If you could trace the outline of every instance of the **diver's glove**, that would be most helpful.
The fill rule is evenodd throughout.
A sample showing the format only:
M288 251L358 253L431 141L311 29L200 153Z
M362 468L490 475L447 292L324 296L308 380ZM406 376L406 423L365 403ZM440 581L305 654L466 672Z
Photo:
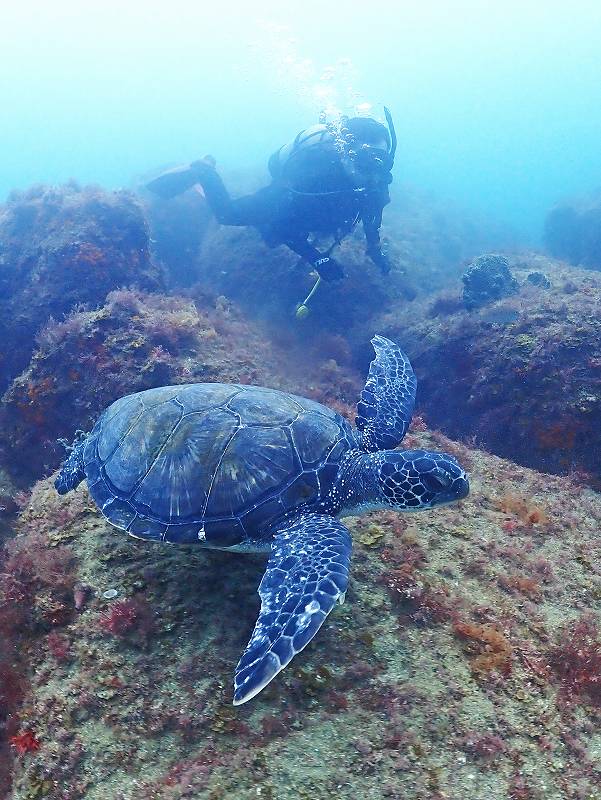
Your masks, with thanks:
M313 266L323 280L327 281L331 281L343 279L345 276L342 268L339 263L329 256L323 255L318 258L313 262Z
M388 275L391 270L391 264L387 256L380 249L374 250L368 250L368 254L373 263L378 266L380 270L383 275Z

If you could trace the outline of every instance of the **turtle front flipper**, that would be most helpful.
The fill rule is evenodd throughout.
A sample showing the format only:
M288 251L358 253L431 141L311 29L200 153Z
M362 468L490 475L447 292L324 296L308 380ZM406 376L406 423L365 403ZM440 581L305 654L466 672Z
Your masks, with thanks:
M261 610L249 643L236 668L234 683L234 705L245 703L261 691L313 638L336 603L344 594L347 587L352 541L348 529L333 517L308 514L279 526L275 531L271 555L258 590L261 598Z
M86 476L84 468L84 450L87 440L87 435L77 436L70 450L69 455L63 464L61 469L54 483L57 492L61 495L65 494L78 486L83 481Z
M409 426L413 412L417 383L416 378L408 358L397 344L377 334L371 341L376 355L370 366L368 377L357 407L356 427L361 433L361 448L367 452L393 449L402 441Z

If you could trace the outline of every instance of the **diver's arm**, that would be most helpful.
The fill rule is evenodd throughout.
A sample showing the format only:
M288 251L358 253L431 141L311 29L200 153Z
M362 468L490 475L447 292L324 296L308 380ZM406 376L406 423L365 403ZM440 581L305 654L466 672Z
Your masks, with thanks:
M371 256L372 252L381 252L380 230L382 219L382 209L380 208L376 213L365 215L362 218L366 244L367 253Z
M366 243L366 252L374 264L379 267L383 274L388 274L391 268L387 256L382 252L380 236L380 229L382 222L382 214L384 206L390 201L387 188L380 199L379 197L377 203L370 203L368 207L363 210L362 215L362 219Z
M383 274L388 274L391 268L387 256L382 252L380 236L380 229L382 218L382 210L380 209L378 213L363 218L363 224L366 241L366 253L375 265L378 266Z
M305 238L300 236L298 237L290 237L286 239L284 243L300 257L312 264L323 255Z
M328 255L323 254L310 244L306 238L300 237L296 237L288 238L284 243L302 258L311 263L318 273L320 277L327 281L340 279L344 277L344 273L340 265L332 258Z

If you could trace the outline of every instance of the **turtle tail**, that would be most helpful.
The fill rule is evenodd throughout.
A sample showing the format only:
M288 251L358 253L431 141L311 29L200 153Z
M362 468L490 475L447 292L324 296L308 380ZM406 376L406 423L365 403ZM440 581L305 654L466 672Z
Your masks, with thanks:
M86 443L87 436L75 442L54 483L56 489L58 494L62 495L76 488L86 476L84 468L83 457L84 448Z

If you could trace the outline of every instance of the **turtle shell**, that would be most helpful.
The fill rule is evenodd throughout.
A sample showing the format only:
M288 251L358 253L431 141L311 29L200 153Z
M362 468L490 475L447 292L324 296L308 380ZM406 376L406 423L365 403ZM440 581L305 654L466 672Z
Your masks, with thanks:
M257 387L214 383L181 385L151 389L118 399L103 413L89 437L84 450L84 467L91 495L111 523L141 538L177 542L193 542L216 547L230 547L267 537L269 526L278 518L294 509L313 504L329 490L337 474L339 458L347 449L356 446L352 429L343 417L319 403L279 391Z

